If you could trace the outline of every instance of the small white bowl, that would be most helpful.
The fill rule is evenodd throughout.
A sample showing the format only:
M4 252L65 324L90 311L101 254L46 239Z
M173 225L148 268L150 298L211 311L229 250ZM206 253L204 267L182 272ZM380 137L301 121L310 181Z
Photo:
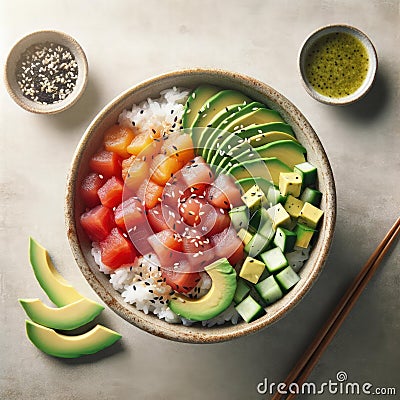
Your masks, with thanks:
M323 103L333 105L344 105L352 103L359 100L361 98L369 91L374 81L377 69L378 63L376 51L370 39L361 31L351 26L345 25L327 25L316 30L305 40L300 49L298 60L298 65L303 84L308 94L317 100ZM332 97L326 96L316 91L307 78L305 70L307 56L310 50L317 40L318 40L322 37L332 33L345 33L351 35L360 41L364 46L368 55L369 63L368 69L366 77L360 87L355 91L347 96L334 98Z
M24 109L33 113L46 114L52 114L60 112L72 106L82 95L87 85L88 67L86 56L78 42L68 35L62 32L49 30L34 32L24 37L15 44L11 50L6 61L4 78L6 87L10 95L15 102ZM26 50L33 45L45 43L45 41L67 47L75 59L78 67L78 76L74 87L71 93L62 100L54 103L44 104L34 101L24 95L17 81L17 66L21 57Z

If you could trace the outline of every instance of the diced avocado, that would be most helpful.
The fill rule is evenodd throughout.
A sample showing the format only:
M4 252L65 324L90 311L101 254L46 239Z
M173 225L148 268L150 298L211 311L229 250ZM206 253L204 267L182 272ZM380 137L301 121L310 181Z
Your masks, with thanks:
M211 319L225 310L232 302L236 289L237 284L235 271L226 258L222 258L204 268L209 275L212 281L212 285L209 291L202 297L198 299L192 299L180 294L175 294L173 298L169 301L169 306L173 312L183 317L193 321L201 321Z
M280 140L255 148L255 149L261 158L276 157L284 163L291 169L297 164L304 162L305 160L306 149L297 142L295 142L292 140Z
M257 317L263 312L263 309L260 304L255 301L250 295L245 298L245 299L235 306L236 311L238 312L245 321L249 323L250 322Z
M288 266L276 275L275 278L281 287L285 292L289 291L300 279L296 272L294 272L292 268Z
M303 248L307 248L309 245L315 231L314 229L300 223L298 223L295 229L296 235L297 235L297 239L295 245L295 246Z
M297 141L294 136L291 136L290 134L282 132L274 131L270 132L257 134L253 136L248 139L251 146L255 148L258 147L280 140L291 140L297 142Z
M289 195L285 203L284 207L290 216L294 218L298 218L303 207L304 203L303 201L291 195Z
M288 195L291 194L295 197L298 197L300 195L302 184L301 176L298 173L294 172L284 172L280 174L279 179L279 188L280 192L284 195Z
M267 209L267 213L272 222L273 228L275 229L279 226L287 227L290 224L291 220L290 216L284 208L280 203L279 203Z
M276 246L280 248L283 253L289 252L293 250L295 244L297 239L297 237L296 233L288 230L281 227L278 227L273 241Z
M244 249L247 254L252 257L254 257L263 252L269 245L271 241L271 239L266 238L260 234L259 233L255 233L250 241L246 244Z
M307 202L317 207L319 207L322 197L322 193L318 190L307 187L306 187L301 195L300 199L305 203L306 202Z
M298 222L307 226L311 228L316 228L323 214L323 211L320 209L307 202L305 202L302 209L301 209Z
M64 278L57 272L46 249L37 243L34 239L30 238L30 261L36 278L42 288L53 303L59 307L61 307L75 302L84 298L81 294L76 291L76 289L66 282Z
M284 204L286 201L287 196L282 195L282 194L279 190L279 189L272 185L269 189L267 193L267 199L270 206L273 206L279 203Z
M252 283L257 283L265 268L265 264L262 262L249 256L248 256L243 263L240 271L239 274L240 277Z
M254 185L242 196L242 200L246 206L247 206L251 213L262 207L267 203L265 194L258 185Z
M263 134L271 132L278 132L285 133L294 137L293 131L290 125L283 122L270 122L265 124L260 124L250 125L246 127L236 131L237 135L243 138L251 138L260 134Z
M238 235L238 236L242 241L245 246L249 243L253 236L250 232L243 228L239 230Z
M308 162L304 162L294 166L294 172L298 172L302 179L303 188L304 187L309 186L314 184L316 183L317 175L317 168L310 163Z
M265 179L272 181L275 185L279 185L279 177L280 173L286 172L290 172L291 170L288 166L281 161L275 157L271 157L273 158L259 159L246 161L240 164L234 165L227 170L237 180L245 178L262 177Z
M244 205L242 206L236 207L230 210L229 214L231 221L232 224L237 231L241 229L247 229L249 222L249 211L248 206Z
M207 85L200 85L191 93L185 105L184 112L182 116L182 124L183 128L190 128L198 114L198 112L205 102L221 90L215 86Z
M97 303L86 298L84 298L75 302L59 308L51 308L38 299L19 299L19 301L29 318L36 323L50 328L64 330L71 330L84 325L91 321L100 314L104 307Z
M101 325L97 325L89 331L81 335L69 336L63 335L56 332L52 329L48 328L27 320L26 323L26 332L29 339L37 348L46 353L53 356L63 358L76 358L81 356L95 353L105 348L110 346L120 339L122 336L116 332Z
M284 255L279 247L275 247L261 254L260 256L263 261L271 274L275 273L288 265L288 263Z
M236 304L240 303L249 293L250 292L250 288L244 279L239 278L237 281L237 287L234 296L233 300L235 303Z
M272 186L273 186L272 182L261 177L255 177L251 178L246 178L238 180L237 183L238 184L242 187L243 191L245 192L251 188L253 186L257 184L264 193L268 193L268 189Z
M280 287L272 275L256 284L255 287L256 289L267 305L271 304L283 297L283 293Z
M240 137L240 130L250 125L256 124L257 125L265 124L271 122L285 122L282 118L279 113L273 110L265 108L258 108L257 110L248 112L248 113L234 120L223 129L225 129L231 132L237 132Z

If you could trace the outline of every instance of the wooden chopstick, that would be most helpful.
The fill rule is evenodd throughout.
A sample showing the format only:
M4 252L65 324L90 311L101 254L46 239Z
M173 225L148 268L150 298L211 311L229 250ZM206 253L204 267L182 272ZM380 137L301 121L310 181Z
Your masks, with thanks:
M393 243L400 230L400 217L399 217L380 243L356 277L336 307L327 321L318 333L313 341L291 371L285 380L286 389L290 383L296 382L299 387L304 383L321 356L333 338L368 283L374 274L385 255ZM279 400L283 397L282 393L276 392L271 400ZM296 394L289 394L287 400L296 398Z

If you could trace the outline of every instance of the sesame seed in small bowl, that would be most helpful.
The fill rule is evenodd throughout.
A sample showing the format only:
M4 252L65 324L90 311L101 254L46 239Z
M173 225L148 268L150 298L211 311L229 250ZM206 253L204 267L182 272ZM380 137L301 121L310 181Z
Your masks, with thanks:
M316 30L304 41L299 54L299 68L302 81L306 90L310 96L323 103L333 105L346 105L359 100L369 91L374 81L378 63L376 51L370 39L360 30L348 25L328 25Z
M81 96L86 88L88 72L88 65L85 53L75 39L62 32L50 30L33 32L19 40L10 51L5 66L5 81L6 87L11 97L19 106L28 111L41 114L54 114L65 110L73 105Z

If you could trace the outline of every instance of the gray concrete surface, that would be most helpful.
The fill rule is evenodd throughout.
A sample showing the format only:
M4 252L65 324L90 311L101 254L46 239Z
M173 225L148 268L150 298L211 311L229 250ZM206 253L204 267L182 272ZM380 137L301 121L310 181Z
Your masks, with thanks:
M400 27L398 0L300 1L183 1L127 0L94 2L38 0L34 2L14 0L0 2L0 51L2 65L12 44L25 34L38 29L51 28L62 30L74 36L86 50L90 67L90 81L84 97L70 110L55 116L40 116L27 113L14 104L1 84L0 94L1 142L1 197L0 346L0 398L5 400L118 399L167 400L200 399L267 399L270 395L257 393L257 384L264 381L279 383L305 348L370 254L400 213L399 51ZM16 301L18 297L45 297L32 275L27 256L28 240L30 234L49 249L59 270L80 292L95 300L99 300L82 276L72 257L64 229L64 190L67 172L75 147L88 124L102 106L131 85L156 74L179 68L194 66L217 67L246 73L271 85L297 105L315 128L330 158L336 179L338 199L337 230L329 259L320 278L301 304L279 323L255 335L231 342L205 346L174 343L150 335L131 326L108 309L103 314L102 321L123 335L123 340L116 347L97 356L65 361L45 356L29 343L24 332L24 313ZM400 249L399 244L386 259L308 380L319 384L336 379L337 371L346 371L349 382L371 382L374 388L397 387L397 399L400 395L398 368L400 359L399 285ZM319 104L308 96L300 84L296 62L300 44L311 31L326 23L349 23L366 32L375 44L379 58L379 70L375 86L365 99L351 106L339 108ZM356 398L326 393L302 398ZM372 397L365 394L356 397L363 400Z

